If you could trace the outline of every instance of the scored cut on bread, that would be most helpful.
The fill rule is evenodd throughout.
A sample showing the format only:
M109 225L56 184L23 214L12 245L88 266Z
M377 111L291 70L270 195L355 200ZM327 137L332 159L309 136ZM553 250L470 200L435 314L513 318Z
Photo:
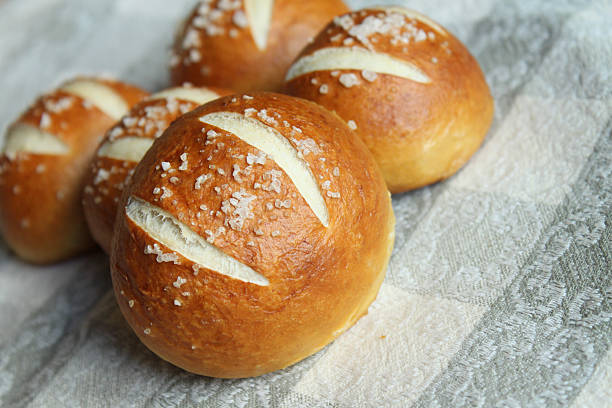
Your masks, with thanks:
M173 251L180 254L201 267L216 271L225 275L244 282L265 286L269 285L269 281L264 277L249 267L222 252L192 230L185 224L178 220L171 214L143 200L131 196L126 206L126 216L151 237Z
M399 7L377 7L352 12L335 18L301 53L287 72L285 88L287 93L313 101L337 113L366 144L380 166L390 192L398 193L421 187L449 177L462 167L479 147L487 133L493 117L493 100L481 69L466 47L443 27L417 12Z
M310 0L306 2L298 2L291 0L213 0L199 2L179 29L176 38L170 65L172 81L176 86L186 82L196 85L211 85L224 87L242 92L257 90L279 90L283 83L283 76L293 59L314 35L335 16L349 11L342 0Z
M93 246L93 242L87 228L80 200L86 170L97 146L105 132L128 108L148 94L144 91L134 86L110 79L81 77L67 82L54 91L42 96L8 128L0 158L0 230L7 244L24 260L35 263L50 263L66 259Z
M252 146L257 148L276 162L281 169L288 175L320 221L327 227L329 221L329 217L325 203L316 180L310 171L306 162L301 158L300 154L282 134L275 129L262 123L258 120L249 116L253 114L249 111L243 115L239 113L229 112L215 112L199 118L203 123L214 126L220 129L233 134Z
M196 374L227 378L256 376L291 365L319 350L357 321L375 298L384 276L394 239L394 219L390 198L380 171L365 146L337 116L308 101L272 93L226 96L200 107L176 120L147 152L134 171L131 182L122 195L111 253L111 266L114 289L121 311L142 342L163 359Z
M108 253L110 253L113 225L117 209L117 204L134 168L153 143L154 139L161 136L170 123L183 114L209 101L232 92L218 88L199 88L186 86L166 89L155 94L136 105L114 126L108 132L96 152L95 157L90 166L83 194L83 205L88 225L96 242Z

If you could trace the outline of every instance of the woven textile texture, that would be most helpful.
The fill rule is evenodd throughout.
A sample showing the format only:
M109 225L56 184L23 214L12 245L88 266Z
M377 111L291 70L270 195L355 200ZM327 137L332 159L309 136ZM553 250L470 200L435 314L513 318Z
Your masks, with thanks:
M223 380L194 376L163 362L141 345L124 321L111 294L107 258L98 252L45 268L23 265L0 241L0 407L404 407L612 407L612 276L610 258L612 221L612 4L609 0L522 1L518 0L418 0L399 2L434 18L462 40L482 65L496 102L495 120L483 147L457 175L442 183L392 198L397 220L397 240L384 285L369 314L336 341L313 356L285 370L246 380ZM156 0L7 0L0 2L0 126L6 126L40 93L74 74L107 72L153 91L166 87L168 52L175 26L195 2ZM347 3L356 8L383 1L352 0Z

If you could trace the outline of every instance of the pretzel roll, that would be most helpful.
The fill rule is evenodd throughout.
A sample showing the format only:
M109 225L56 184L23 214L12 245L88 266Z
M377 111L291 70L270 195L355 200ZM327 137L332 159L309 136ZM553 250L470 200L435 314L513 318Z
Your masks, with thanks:
M232 96L213 101L179 118L150 149L135 170L131 184L123 194L115 226L111 263L114 288L122 313L143 343L162 358L191 372L214 377L233 378L255 376L291 365L321 349L366 313L383 280L394 239L394 219L389 195L377 165L361 141L353 137L343 120L312 102L273 93L258 93L253 96Z
M361 10L338 17L309 46L305 48L287 73L286 91L290 94L314 101L337 113L366 144L376 158L391 192L397 193L421 187L449 177L464 165L481 144L492 121L493 101L481 69L464 45L440 25L415 12L397 7Z
M87 222L94 240L109 254L114 222L120 196L134 169L156 138L160 136L172 122L181 115L194 109L198 106L232 92L215 88L175 87L155 94L133 107L130 112L108 131L103 141L100 145L91 164L83 196L83 205Z
M78 78L64 84L58 89L41 97L8 129L0 157L0 229L6 242L20 257L29 262L42 264L60 261L92 247L93 242L87 228L80 200L89 163L106 130L147 93L139 88L109 79L91 78Z
M342 0L311 0L305 1L283 0L208 0L199 2L178 32L171 61L171 72L172 82L177 85L187 82L197 85L216 85L242 92L254 90L277 90L282 87L284 74L293 60L310 39L326 24L336 16L349 11Z

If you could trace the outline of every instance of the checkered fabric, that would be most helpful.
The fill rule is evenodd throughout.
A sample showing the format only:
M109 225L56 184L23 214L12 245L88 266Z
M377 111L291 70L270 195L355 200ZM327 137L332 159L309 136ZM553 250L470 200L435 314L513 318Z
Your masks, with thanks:
M4 407L459 407L612 407L612 276L610 254L612 223L612 3L608 0L523 1L519 0L417 0L400 2L439 21L463 41L482 65L496 102L495 122L483 146L459 173L447 181L392 198L397 220L397 238L386 280L368 315L334 342L315 355L287 369L251 379L221 380L191 375L157 358L138 341L120 314L111 291L107 258L96 253L46 268L24 265L0 243L0 405ZM6 125L42 91L77 73L108 72L152 90L166 87L168 52L175 26L194 1L140 0L5 0L0 5L0 125ZM347 2L355 8L385 2L356 0Z

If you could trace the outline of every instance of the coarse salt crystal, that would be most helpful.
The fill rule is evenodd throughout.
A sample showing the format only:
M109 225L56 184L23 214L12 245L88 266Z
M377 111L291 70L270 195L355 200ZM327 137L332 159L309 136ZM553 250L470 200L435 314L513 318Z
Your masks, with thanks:
M100 168L97 173L95 178L93 182L94 184L95 186L103 181L104 181L108 180L110 176L110 172L104 169Z
M339 79L339 81L343 86L347 88L351 88L351 87L359 84L359 80L355 74L351 73L346 73L348 74L342 74Z
M322 151L314 140L310 138L302 140L292 139L292 141L296 146L296 147L303 157L311 153L318 154L322 153Z
M210 174L201 174L196 180L194 187L197 190L201 189L202 184L212 177Z
M185 279L180 276L179 275L174 283L173 281L173 286L177 288L181 288L180 287L187 282L187 279Z
M415 37L415 42L419 42L423 41L427 39L427 34L421 29L419 29Z
M237 10L233 15L232 20L235 25L241 28L245 28L248 27L249 23L248 19L246 15L242 10Z
M353 27L355 23L351 15L347 14L346 15L335 17L333 21L335 25L336 25L343 28L343 29L347 31Z
M138 123L138 119L132 117L126 116L128 117L124 117L122 121L125 126L128 127L132 127L134 126Z
M374 72L366 70L363 70L361 74L364 79L369 82L372 82L376 80L378 75Z
M156 242L153 246L149 245L146 246L144 252L146 254L153 254L157 256L155 260L159 263L167 262L171 262L179 266L180 262L177 254L173 252L171 253L164 253Z
M196 49L191 49L189 53L189 58L192 62L196 63L200 61L202 56L200 52Z
M239 165L235 164L233 166L233 170L232 175L236 182L241 183L242 181L242 179L240 175L241 171L241 169Z
M124 133L123 128L119 127L115 127L110 131L109 135L109 139L112 140L113 140Z
M246 110L245 108L244 115L247 117L249 117L257 114L257 110L253 108L247 108Z
M163 193L160 197L160 199L163 199L171 197L173 195L172 191L166 188L167 187L162 187Z
M269 124L276 125L278 125L278 123L274 117L270 116L267 111L266 109L261 109L263 110L259 111L257 115L260 119Z
M276 199L275 202L275 207L279 209L286 208L288 209L291 208L291 201L290 199L284 200Z
M248 153L246 157L246 161L249 165L256 164L264 165L266 162L266 155L264 152L260 151L256 154Z

